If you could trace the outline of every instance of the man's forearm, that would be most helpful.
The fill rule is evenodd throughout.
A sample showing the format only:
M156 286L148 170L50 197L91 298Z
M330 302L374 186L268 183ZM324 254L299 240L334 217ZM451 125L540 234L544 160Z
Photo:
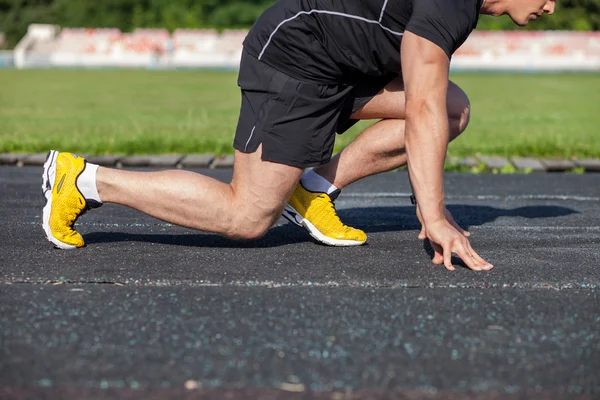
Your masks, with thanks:
M448 140L448 121L444 108L432 101L428 101L413 105L407 104L407 111L405 135L409 174L414 193L417 199L422 216L426 225L437 220L444 218L444 209L443 172Z

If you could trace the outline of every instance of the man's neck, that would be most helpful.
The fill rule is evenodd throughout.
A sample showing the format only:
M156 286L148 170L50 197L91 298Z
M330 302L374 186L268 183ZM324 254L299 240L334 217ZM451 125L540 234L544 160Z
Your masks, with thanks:
M497 16L503 15L505 12L506 4L506 0L484 0L480 9L480 14L484 14L488 15Z

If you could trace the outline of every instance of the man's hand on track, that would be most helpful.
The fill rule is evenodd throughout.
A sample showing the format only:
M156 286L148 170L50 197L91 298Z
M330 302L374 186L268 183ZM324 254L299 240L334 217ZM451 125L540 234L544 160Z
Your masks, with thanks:
M476 271L486 271L492 269L493 265L487 262L475 252L467 238L470 234L458 226L449 211L445 210L446 219L437 221L427 226L424 225L419 211L417 208L417 215L422 225L421 233L419 235L420 240L429 239L434 251L433 263L439 265L443 263L448 270L456 270L451 261L452 254L458 255L467 266L469 268Z
M453 226L466 237L470 236L469 232L462 229L455 221L449 210L445 208L445 216L449 223ZM427 233L423 219L420 211L418 205L416 209L416 214L421 224L421 230L418 236L419 239L423 240L427 239Z

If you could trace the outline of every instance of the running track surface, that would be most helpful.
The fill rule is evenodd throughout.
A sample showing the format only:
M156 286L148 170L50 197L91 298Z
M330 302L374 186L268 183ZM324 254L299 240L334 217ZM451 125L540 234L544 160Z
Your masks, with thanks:
M388 173L366 179L345 189L335 205L345 223L364 229L369 237L367 245L354 248L330 248L315 243L307 233L281 219L262 240L238 242L169 225L129 209L108 204L83 216L77 224L88 246L74 251L58 251L42 236L41 217L42 204L40 167L0 167L0 366L0 398L145 398L386 399L542 399L553 398L594 399L600 395L600 175L540 174L523 175L455 174L446 175L447 204L458 223L472 233L471 242L477 252L496 266L491 272L474 272L460 266L453 273L430 263L431 247L417 239L419 225L408 197L410 190L406 172ZM227 182L232 170L197 170Z

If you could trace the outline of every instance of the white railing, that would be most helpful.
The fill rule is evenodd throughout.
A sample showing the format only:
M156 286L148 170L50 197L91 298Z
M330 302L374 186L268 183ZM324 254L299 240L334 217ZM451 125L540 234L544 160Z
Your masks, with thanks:
M456 70L509 70L532 71L582 71L587 70L600 71L600 32L539 31L475 31L458 50L453 57L452 68Z
M243 40L248 31L228 30L218 34L215 30L176 30L172 35L161 29L149 29L137 30L132 33L123 33L116 29L100 29L66 28L61 31L58 27L47 25L32 25L27 34L15 49L15 65L19 68L44 67L121 67L144 68L200 68L204 67L235 68L239 65ZM452 58L451 69L455 70L489 70L540 71L557 70L580 71L585 70L600 71L600 32L532 31L517 31L497 32L475 31Z

